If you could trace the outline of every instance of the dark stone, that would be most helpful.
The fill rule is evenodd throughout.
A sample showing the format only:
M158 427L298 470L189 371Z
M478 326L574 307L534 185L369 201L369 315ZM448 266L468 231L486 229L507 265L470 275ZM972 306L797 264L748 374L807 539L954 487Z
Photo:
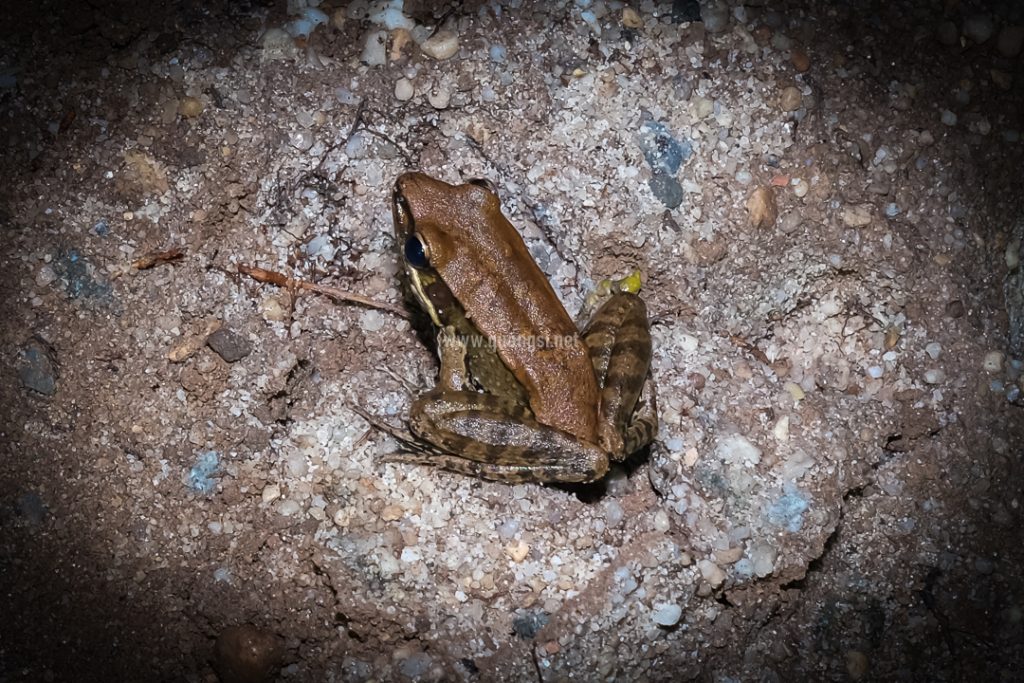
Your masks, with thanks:
M673 209L681 205L683 200L683 190L679 182L672 176L662 173L656 173L649 181L649 187L656 198L660 201L669 209Z
M49 396L56 392L57 370L53 348L38 339L31 339L20 352L21 362L18 372L20 380L23 386L38 393Z
M540 611L531 611L516 617L513 622L513 633L520 638L524 640L532 640L537 634L549 621L549 616L546 612Z
M701 21L700 5L698 0L674 0L672 4L671 18L674 23L696 22Z
M238 361L251 353L252 347L248 340L242 335L227 328L221 328L211 334L207 339L207 345L225 361L231 363Z

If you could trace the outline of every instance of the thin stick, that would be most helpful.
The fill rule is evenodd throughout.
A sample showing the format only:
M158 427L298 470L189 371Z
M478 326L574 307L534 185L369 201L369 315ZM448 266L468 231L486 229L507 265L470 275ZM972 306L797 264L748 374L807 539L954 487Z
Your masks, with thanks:
M388 312L405 319L409 318L408 312L399 306L385 302L380 302L360 295L347 292L339 289L289 277L282 273L242 264L237 265L238 272L260 282L272 284L282 287L310 291L328 296L338 301L353 303Z

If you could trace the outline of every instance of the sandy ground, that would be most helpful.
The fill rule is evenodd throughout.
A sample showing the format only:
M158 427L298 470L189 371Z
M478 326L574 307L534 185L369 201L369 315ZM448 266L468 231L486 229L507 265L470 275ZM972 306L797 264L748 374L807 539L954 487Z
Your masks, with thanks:
M1024 667L1021 526L1024 326L1021 9L952 2L869 2L855 10L826 3L404 3L304 4L26 3L1 10L0 65L2 331L0 371L0 681L80 680L299 681L554 681L1011 680ZM487 177L572 316L601 279L641 269L652 323L661 428L656 443L594 486L504 486L417 466L380 463L397 445L358 417L353 405L400 425L413 395L436 381L431 335L413 318L257 281L237 271L253 265L405 308L389 205L394 178L415 168L451 182Z

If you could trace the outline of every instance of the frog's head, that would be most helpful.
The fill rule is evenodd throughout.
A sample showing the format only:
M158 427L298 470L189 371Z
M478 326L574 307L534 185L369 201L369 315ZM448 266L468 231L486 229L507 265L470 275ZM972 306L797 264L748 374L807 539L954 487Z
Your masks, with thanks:
M498 256L487 245L490 225L495 215L500 216L500 203L490 181L474 181L458 186L449 184L420 173L405 173L396 180L392 197L393 213L396 237L415 298L436 325L441 326L450 318L446 313L451 306L461 306L452 294L450 281L460 275L449 266L459 255L476 254L475 259L493 259Z

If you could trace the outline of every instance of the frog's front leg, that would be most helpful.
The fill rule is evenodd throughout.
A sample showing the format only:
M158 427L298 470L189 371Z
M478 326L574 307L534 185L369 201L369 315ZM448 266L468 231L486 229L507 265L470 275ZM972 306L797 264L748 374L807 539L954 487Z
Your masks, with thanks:
M417 437L430 443L436 449L429 453L398 454L388 457L390 461L426 464L468 475L509 483L564 483L597 481L608 471L608 457L598 446L584 442L572 435L537 422L527 407L498 396L468 391L444 391L437 388L416 399L411 409L410 427Z
M596 313L582 333L583 339L589 350L593 367L601 388L598 418L598 443L613 460L622 460L650 443L657 433L658 423L654 385L650 377L652 348L650 332L645 303L636 294L620 291L607 300Z

